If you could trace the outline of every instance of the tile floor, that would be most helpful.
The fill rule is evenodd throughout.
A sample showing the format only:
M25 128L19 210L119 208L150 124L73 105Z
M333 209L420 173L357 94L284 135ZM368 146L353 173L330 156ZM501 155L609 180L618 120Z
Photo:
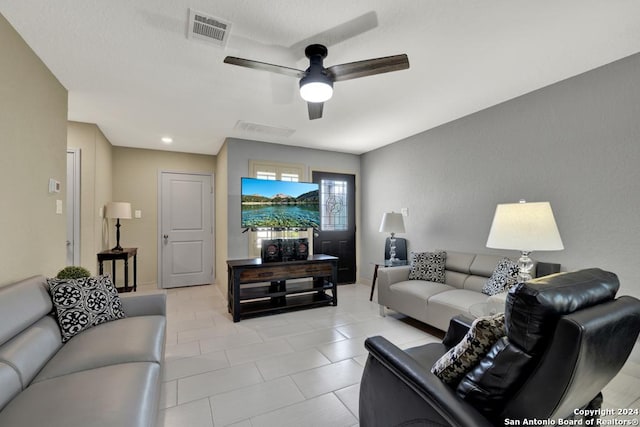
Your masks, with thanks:
M358 426L358 403L359 383L366 357L363 341L368 336L381 334L403 349L439 340L438 332L397 314L380 318L377 303L368 302L370 287L356 284L339 287L339 306L318 308L249 319L234 324L226 309L226 300L216 286L178 288L167 291L167 339L163 387L158 427L216 427L229 425L236 427L278 426ZM637 347L622 371L605 390L605 408L640 408L640 349Z

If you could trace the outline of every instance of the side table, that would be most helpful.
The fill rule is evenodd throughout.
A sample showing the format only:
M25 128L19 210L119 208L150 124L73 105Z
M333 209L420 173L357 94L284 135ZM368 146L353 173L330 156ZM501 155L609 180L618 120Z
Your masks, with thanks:
M392 263L388 260L385 260L381 262L375 262L374 272L371 289L370 298L371 302L374 292L376 282L378 273L378 269L380 266L387 267L391 267L404 266L408 265L408 260L398 260Z
M124 292L137 291L137 248L123 248L123 251L109 250L99 252L97 255L99 266L99 274L103 275L103 261L112 261L112 279L115 287L116 285L116 260L124 260L124 287L117 288L118 292ZM129 287L128 260L133 256L133 288Z

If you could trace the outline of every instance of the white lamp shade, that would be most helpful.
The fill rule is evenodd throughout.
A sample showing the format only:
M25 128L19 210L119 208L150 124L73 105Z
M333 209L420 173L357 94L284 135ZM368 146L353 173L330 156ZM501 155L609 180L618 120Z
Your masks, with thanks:
M549 202L498 204L495 213L486 246L490 248L518 250L523 251L560 250L564 248L551 207Z
M116 218L123 219L131 219L131 204L127 202L109 202L106 207L106 217L114 219Z
M397 233L405 233L405 229L404 224L403 217L401 213L390 212L384 213L380 227L378 232Z

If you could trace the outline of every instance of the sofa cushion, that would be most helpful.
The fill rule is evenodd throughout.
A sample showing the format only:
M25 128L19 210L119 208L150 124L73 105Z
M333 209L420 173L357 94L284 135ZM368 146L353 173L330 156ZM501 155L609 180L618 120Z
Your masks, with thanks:
M26 426L68 427L72 426L95 427L112 427L116 426L143 427L153 426L157 412L161 368L158 363L129 363L82 371L33 384L15 397L0 413L0 426Z
M62 334L62 342L66 342L79 332L105 322L125 317L116 289L108 275L103 276L74 279L48 279L52 299Z
M450 291L456 289L448 285L437 283L418 280L410 280L392 284L389 289L393 292L405 294L418 299L426 306L428 299L434 295L447 291Z
M67 342L41 371L35 379L33 383L72 373L90 369L130 362L153 362L160 363L162 359L166 319L162 316L136 316L105 323L84 331Z
M15 369L19 376L23 388L27 387L42 368L56 353L62 345L61 340L60 330L56 321L52 316L45 316L0 347L0 361L7 363Z
M45 287L45 278L42 276L35 276L10 285L0 288L0 312L1 316L0 327L0 345L9 340L51 311L52 306L50 297Z
M531 280L525 283L520 283L509 290L506 305L506 330L510 341L516 344L529 353L536 353L545 345L545 338L551 337L558 321L561 316L614 298L619 286L618 277L613 273L596 268L592 268L568 273L560 273Z
M0 362L0 412L4 406L14 398L22 389L22 385L17 372L10 366L4 363Z
M444 382L450 384L457 384L463 376L481 360L491 348L505 333L504 326L504 314L501 313L494 316L486 317L481 317L474 320L469 330L463 339L458 344L447 351L432 367L431 371Z
M411 269L409 275L409 280L422 280L440 283L445 283L445 272L446 252L442 251L437 252L428 252L412 253Z
M518 264L509 258L503 257L497 264L490 277L486 282L482 289L482 292L490 296L503 292L517 283L519 270Z

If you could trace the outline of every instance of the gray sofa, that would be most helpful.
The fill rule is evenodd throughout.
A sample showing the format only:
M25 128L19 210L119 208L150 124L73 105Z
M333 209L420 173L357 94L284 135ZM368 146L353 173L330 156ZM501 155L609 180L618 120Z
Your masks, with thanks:
M155 426L158 411L165 340L166 319L165 296L164 292L121 295L122 306L127 317L95 326L80 333L63 344L57 322L52 315L52 303L44 276L37 276L0 288L0 427L41 426L80 427Z
M410 266L387 267L378 269L378 300L382 316L386 307L436 327L441 330L447 330L451 318L457 315L475 316L471 311L472 307L486 302L486 314L503 311L507 292L490 297L482 292L482 288L493 272L497 264L504 256L468 253L452 251L446 251L445 284L418 280L408 280L410 270ZM540 263L535 265L533 271L544 270L544 274L559 271L559 264ZM538 268L544 265L544 269Z

